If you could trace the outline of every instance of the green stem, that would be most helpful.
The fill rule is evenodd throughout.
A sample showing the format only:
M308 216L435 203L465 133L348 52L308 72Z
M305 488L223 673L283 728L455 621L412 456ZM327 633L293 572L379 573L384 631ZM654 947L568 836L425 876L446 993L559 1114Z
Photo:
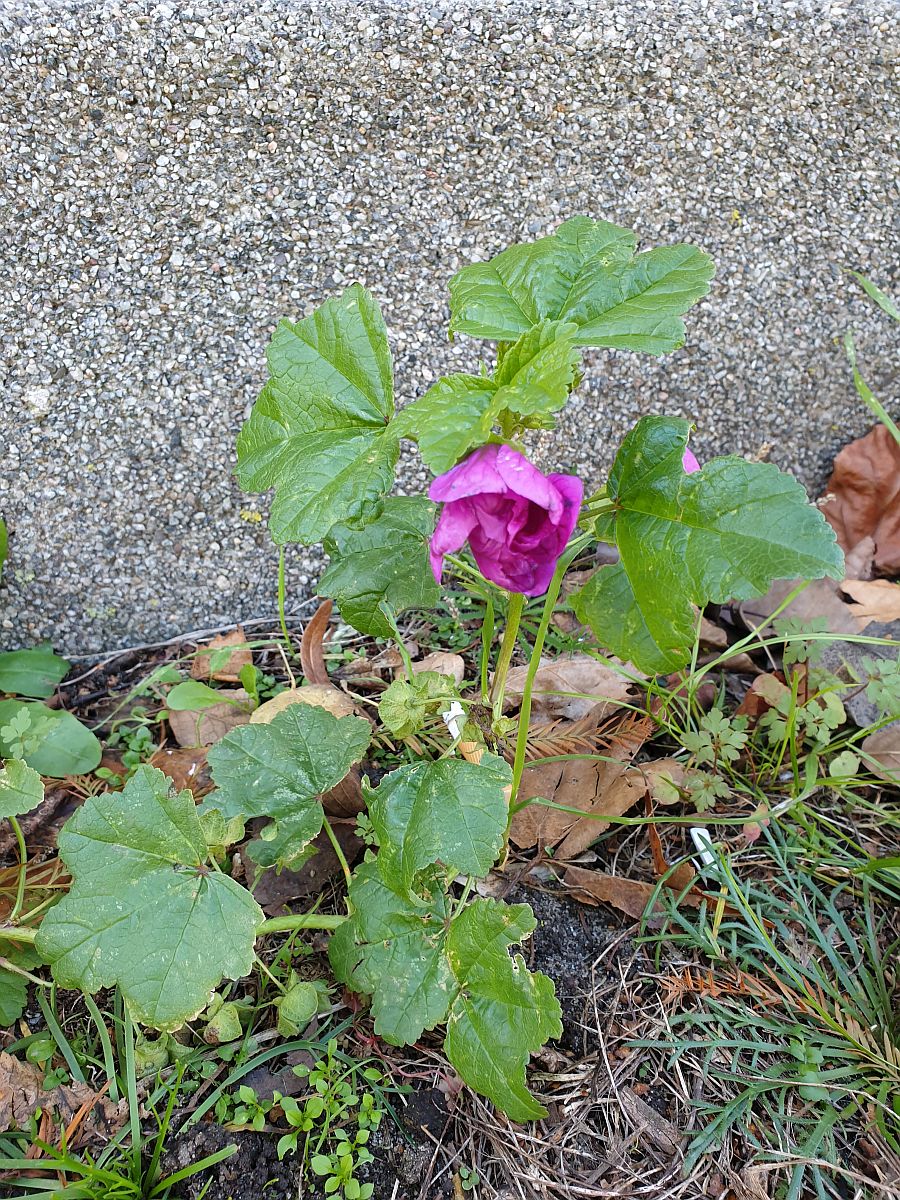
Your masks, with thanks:
M285 609L286 601L285 560L285 548L283 544L279 548L278 583L278 609L280 625L284 641L288 651L293 654L293 649L286 623L286 613Z
M539 667L544 643L552 618L564 575L571 562L590 541L590 535L583 535L571 543L559 560L547 592L541 617L526 675L520 709L509 806L511 820L525 764L534 680Z
M520 593L509 593L509 601L507 619L490 694L495 719L501 715L507 675L516 643L520 623L525 603L525 596Z
M349 865L339 842L327 817L323 817L323 827L328 837L348 885L351 883L351 873Z
M335 930L348 919L346 917L329 915L322 915L314 914L292 914L282 917L270 918L257 927L257 936L264 936L268 934L283 932L292 932L303 929Z
M21 826L15 816L10 816L9 820L17 842L19 857L19 867L16 898L8 919L10 923L14 924L23 907L27 873L27 850L23 833Z
M33 944L36 939L37 933L36 929L23 926L5 926L0 926L0 940L8 940L20 942L27 944Z

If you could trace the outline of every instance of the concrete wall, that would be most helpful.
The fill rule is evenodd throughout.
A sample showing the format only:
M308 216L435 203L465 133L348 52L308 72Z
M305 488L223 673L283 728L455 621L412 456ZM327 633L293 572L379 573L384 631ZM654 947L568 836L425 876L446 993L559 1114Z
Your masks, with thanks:
M712 293L689 317L687 347L664 360L597 352L579 396L539 454L596 481L623 432L644 411L669 411L696 419L698 454L773 446L772 458L816 487L836 446L865 428L836 339L852 323L870 380L891 399L890 361L897 335L837 270L843 263L869 272L887 288L898 283L897 91L898 5L892 1L826 3L688 2L406 0L402 3L75 2L18 1L0 9L2 42L3 266L0 305L4 397L0 412L0 510L11 527L11 556L0 592L0 643L13 646L46 635L68 651L92 651L273 611L274 560L259 520L264 498L242 498L232 478L234 436L264 378L264 343L280 315L299 316L354 278L376 291L391 329L399 397L417 396L439 373L476 364L480 344L446 342L446 280L456 268L583 212L637 227L644 246L689 239L713 253L720 271ZM320 561L299 551L291 554L292 595L307 595ZM410 453L401 470L405 486L423 477Z

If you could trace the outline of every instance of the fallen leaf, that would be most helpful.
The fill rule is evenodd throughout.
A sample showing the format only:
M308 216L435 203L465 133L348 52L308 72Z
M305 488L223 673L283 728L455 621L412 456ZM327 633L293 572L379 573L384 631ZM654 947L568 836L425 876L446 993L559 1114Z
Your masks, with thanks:
M900 786L900 721L895 721L865 738L861 744L861 748L866 755L870 756L870 760L866 760L871 770L881 778L895 786Z
M414 673L432 671L452 678L458 687L462 684L465 673L465 664L461 655L444 651L436 651L429 654L413 665Z
M235 630L227 634L215 637L195 655L191 668L191 678L202 680L213 680L232 683L240 683L240 671L245 666L252 665L252 653L247 644L246 636L242 627L238 625ZM222 651L234 647L221 664Z
M309 683L326 684L329 679L324 659L323 642L328 629L333 603L330 599L322 602L313 616L307 624L302 634L300 651L303 674Z
M641 919L658 884L610 875L570 865L565 871L564 882L582 902L590 904L608 903L635 919ZM705 897L699 892L688 891L680 901L690 907L698 907ZM652 915L662 915L664 910L657 900Z
M736 711L736 716L747 716L755 720L776 706L779 702L790 690L782 678L772 673L768 673L757 677L749 688Z
M192 710L170 711L168 718L169 726L179 746L186 747L209 746L218 741L233 729L249 722L251 717L251 699L245 690L241 688L228 690L222 689L220 694L228 699L201 711Z
M863 437L852 442L841 450L835 459L833 472L826 489L826 496L820 507L824 515L835 530L840 545L848 555L868 536L876 542L873 566L876 574L890 577L900 574L900 447L884 425L879 424Z
M617 1097L623 1110L638 1134L646 1137L661 1150L674 1154L684 1140L677 1127L665 1118L640 1097L636 1093L632 1088L625 1086L618 1089Z
M248 857L244 859L248 883L253 889L254 897L268 916L282 915L291 902L320 896L330 880L338 878L342 869L327 834L323 831L311 842L316 851L298 870L284 869L278 872L258 868ZM357 836L351 824L335 824L334 833L348 861L352 864L363 849L363 843Z
M261 705L250 715L250 724L269 723L282 711L294 704L302 703L325 709L338 718L355 714L356 708L351 698L345 693L330 683L325 683L287 689Z
M81 1145L95 1137L109 1138L122 1128L128 1113L128 1101L124 1099L115 1104L105 1096L92 1090L87 1084L74 1082L70 1085L60 1085L47 1091L43 1090L43 1072L37 1066L5 1052L0 1052L0 1133L12 1128L24 1129L38 1108L52 1114L57 1122L71 1131L65 1142L70 1147Z
M803 623L808 623L817 618L825 618L827 631L834 633L859 633L864 629L867 622L854 615L853 607L843 602L838 593L838 584L831 579L813 580L779 615L779 622L793 619ZM739 610L741 617L749 628L756 630L764 629L769 623L771 616L803 580L777 580L765 595L739 604Z
M879 623L888 623L900 619L900 585L886 580L860 581L847 579L841 586L841 591L850 596L854 603L851 610L854 616Z
M719 650L726 648L728 643L727 634L723 629L704 616L701 616L700 631L699 639L701 644Z
M186 789L190 790L196 798L206 793L211 788L211 781L206 765L206 755L207 751L205 746L191 746L174 748L162 747L155 752L150 760L150 765L163 771L174 783L179 791Z
M572 655L552 659L542 660L534 679L533 690L532 717L544 720L555 718L574 720L582 718L599 706L601 710L598 719L632 699L635 694L634 686L619 670L589 655ZM504 710L514 708L521 702L527 667L514 667L508 672L504 702ZM588 697L562 695L558 693L579 693Z

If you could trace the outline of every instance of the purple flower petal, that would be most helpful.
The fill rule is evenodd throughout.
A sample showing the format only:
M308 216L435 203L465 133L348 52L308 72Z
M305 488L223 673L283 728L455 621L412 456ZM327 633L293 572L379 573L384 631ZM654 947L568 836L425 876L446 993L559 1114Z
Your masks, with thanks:
M701 470L701 465L699 461L690 449L686 448L683 455L682 463L685 473L690 474Z
M478 513L468 501L458 501L444 506L431 539L430 548L430 560L433 573L437 582L441 583L444 554L457 552L465 543L472 529L477 526L479 518Z
M433 481L428 494L430 499L437 502L447 502L485 493L504 493L506 486L496 467L496 460L501 447L492 443L480 448L450 470Z

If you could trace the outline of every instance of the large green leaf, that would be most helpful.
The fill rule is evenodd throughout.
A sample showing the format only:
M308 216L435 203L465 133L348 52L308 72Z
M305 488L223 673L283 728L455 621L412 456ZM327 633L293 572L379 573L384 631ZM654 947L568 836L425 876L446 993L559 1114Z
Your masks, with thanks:
M544 319L572 322L577 325L576 345L610 347L659 354L675 349L685 341L682 314L707 292L715 268L707 255L690 245L659 248L634 256L635 234L608 223L577 216L564 223L555 234L532 243L510 247L490 261L465 267L451 279L451 331L502 341L514 340Z
M490 436L497 414L493 402L496 386L490 377L464 374L454 374L441 379L422 396L405 407L393 423L398 436L409 438L417 442L422 459L437 474L447 471L471 448L484 444Z
M74 877L70 892L45 915L35 944L61 986L93 991L118 985L135 1019L163 1031L177 1028L204 1008L211 992L223 977L236 980L251 971L256 931L264 916L247 890L207 863L207 848L193 796L187 790L173 795L169 778L160 771L143 764L120 792L90 797L65 826L59 838L59 853Z
M57 778L91 772L99 765L102 755L102 748L97 738L69 712L49 708L38 701L0 700L0 757L13 757L13 739L4 736L2 730L11 723L20 721L24 716L34 733L32 740L34 745L21 756L26 762L43 776Z
M22 1016L27 1006L29 982L25 976L13 970L0 967L0 1026L9 1027ZM2 955L9 965L29 971L42 964L42 959L33 946L25 945L17 947L4 940Z
M383 603L393 616L412 607L430 608L436 604L440 593L429 564L428 542L434 527L434 506L423 497L393 497L385 501L383 512L375 521L358 530L342 524L333 528L325 545L332 561L320 580L318 592L336 600L344 620L361 632L380 637L388 637L395 633L395 623L380 608Z
M54 694L58 685L68 672L70 665L66 660L54 654L50 644L23 650L0 653L0 692L36 698L48 698Z
M528 905L509 906L492 900L476 900L451 920L448 899L433 883L421 896L402 893L389 887L375 861L358 867L350 892L354 916L333 936L329 953L336 976L353 990L370 995L376 1032L394 1045L408 1044L446 1019L446 1051L462 1079L491 1099L515 1120L530 1120L547 1114L531 1096L524 1081L529 1054L539 1049L547 1038L561 1036L560 1008L550 978L528 972L521 957L511 958L508 947L531 933L536 923Z
M498 389L493 403L498 410L508 409L522 416L551 413L563 407L574 383L581 356L574 342L579 327L571 322L543 321L524 333L501 357L493 377Z
M410 888L417 872L440 861L449 871L484 876L494 864L502 848L508 816L507 791L512 776L507 762L489 753L477 765L460 758L449 758L403 766L390 773L368 795L369 814L381 848L377 861L385 882L402 890Z
M9 759L6 764L0 771L0 819L15 816L29 812L38 806L44 798L44 789L40 774L19 759Z
M521 1122L546 1116L546 1109L535 1101L526 1087L525 1072L530 1053L538 1051L547 1040L562 1035L561 1012L552 980L544 974L529 972L521 955L510 958L508 947L528 936L537 925L529 905L509 905L482 898L470 904L450 925L446 951L458 988L447 1022L445 1049L447 1056L465 1082L488 1097L513 1119Z
M681 463L690 427L686 420L645 416L625 439L610 475L607 494L616 502L614 533L621 563L600 569L573 599L576 615L590 625L603 644L644 671L668 671L682 666L689 658L693 635L692 605L748 598L764 593L776 578L842 578L843 558L832 530L795 480L771 465L730 457L714 459L697 472L686 474Z
M318 798L341 781L354 763L362 758L371 737L371 724L354 716L336 718L329 711L307 704L292 704L266 724L248 724L231 731L210 750L208 760L217 790L205 798L203 811L218 810L225 819L265 817L274 822L248 848L249 856L262 865L289 865L305 854L306 848L322 827L323 811Z
M366 518L390 488L398 452L397 439L389 425L394 409L391 359L384 323L376 300L356 283L298 323L280 322L268 350L270 378L237 440L238 478L243 489L258 492L276 488L269 528L276 542L320 542L336 523Z
M433 1028L445 1019L454 987L452 974L444 953L445 921L449 913L449 899L440 886L430 889L423 898L388 887L374 861L361 864L354 874L349 894L354 916L332 936L328 953L337 978L355 991L372 996L372 1011L377 1034L393 1045L405 1045L416 1041L424 1030Z

